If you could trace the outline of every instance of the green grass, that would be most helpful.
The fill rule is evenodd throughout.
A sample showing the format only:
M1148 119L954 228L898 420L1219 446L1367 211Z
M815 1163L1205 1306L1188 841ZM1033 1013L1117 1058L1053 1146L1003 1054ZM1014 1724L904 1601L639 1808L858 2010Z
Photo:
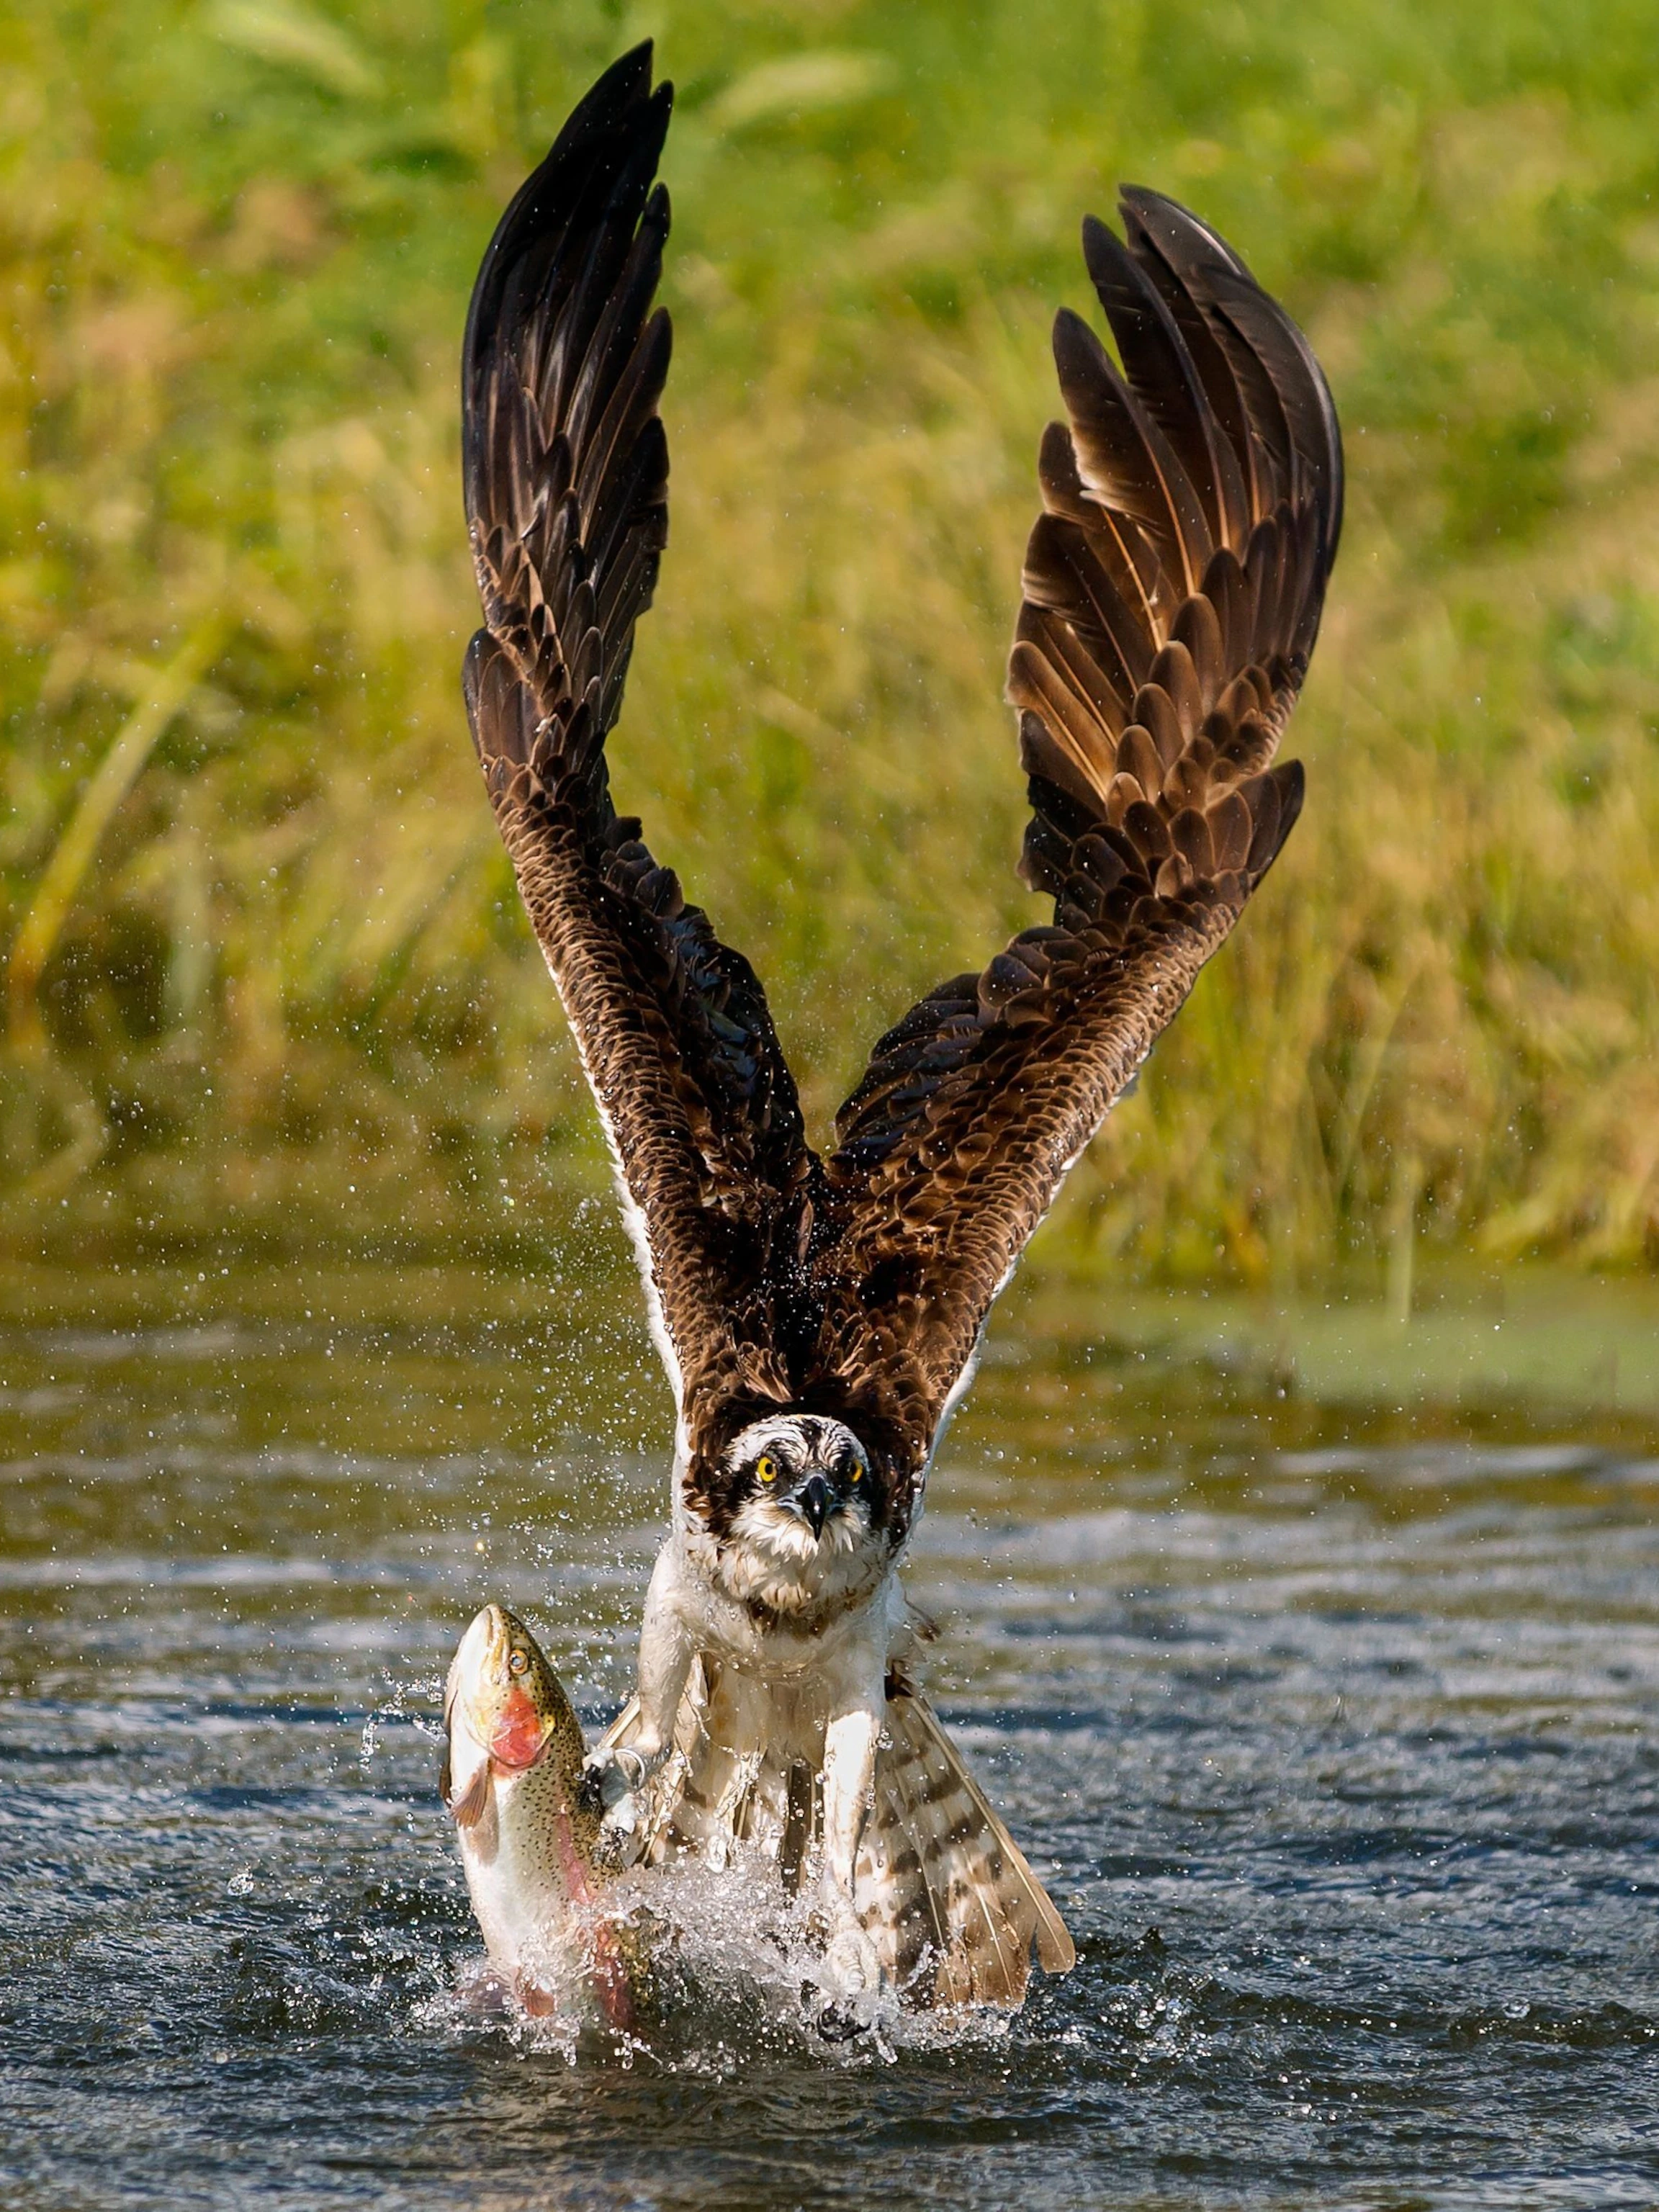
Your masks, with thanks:
M1643 0L1099 5L1066 0L598 7L224 0L188 9L20 0L0 28L0 929L9 1027L0 1071L0 1226L27 1243L52 1223L507 1229L507 1198L543 1189L556 1212L602 1177L592 1117L475 778L456 675L475 605L458 510L455 359L471 271L501 204L598 68L646 30L682 93L671 145L673 533L615 749L618 790L767 982L820 1129L887 1019L1035 913L1012 872L1024 811L1001 679L1042 424L1056 407L1045 333L1056 303L1085 304L1076 225L1125 176L1176 192L1220 227L1306 325L1332 376L1351 456L1349 532L1293 749L1310 764L1310 805L1279 868L1077 1176L1043 1244L1052 1267L1287 1282L1357 1268L1408 1306L1419 1249L1650 1266L1659 1246L1659 93Z

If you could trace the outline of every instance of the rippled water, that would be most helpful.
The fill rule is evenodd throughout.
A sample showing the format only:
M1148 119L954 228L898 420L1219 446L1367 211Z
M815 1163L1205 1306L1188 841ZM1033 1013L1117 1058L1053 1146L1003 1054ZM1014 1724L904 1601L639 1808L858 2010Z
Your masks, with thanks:
M1425 1404L1352 1385L1322 1400L1273 1366L1045 1334L1012 1316L942 1459L909 1582L943 1626L931 1669L937 1698L1067 1914L1081 1956L1017 2021L896 2050L827 2045L738 2010L634 2060L533 2049L454 1997L479 1949L435 1791L434 1694L449 1649L484 1595L523 1607L591 1717L620 1698L662 1494L663 1396L632 1318L585 1293L417 1267L318 1275L190 1267L38 1279L16 1289L0 1338L0 2174L7 2205L508 2207L1650 2205L1659 2199L1659 1417L1501 1395Z

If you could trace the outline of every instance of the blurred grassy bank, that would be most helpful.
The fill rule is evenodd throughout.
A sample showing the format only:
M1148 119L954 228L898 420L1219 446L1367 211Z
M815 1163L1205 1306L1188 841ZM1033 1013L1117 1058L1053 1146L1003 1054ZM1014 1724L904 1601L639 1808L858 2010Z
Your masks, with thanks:
M682 93L671 149L673 534L616 746L618 790L767 982L820 1128L887 1019L1035 912L1012 873L1024 808L1000 686L1041 426L1055 407L1045 332L1057 302L1085 303L1076 223L1124 175L1175 191L1228 234L1309 328L1337 391L1353 475L1347 541L1294 747L1310 763L1310 803L1279 869L1074 1181L1043 1245L1051 1267L1288 1282L1353 1268L1409 1307L1415 1269L1444 1248L1638 1267L1659 1257L1659 92L1647 0L1296 0L1229 6L1009 0L603 6L226 0L185 7L18 0L1 24L0 519L0 943L8 987L0 1077L0 1231L17 1248L118 1228L532 1236L603 1184L595 1128L475 778L456 674L474 611L456 484L455 356L471 272L500 205L597 69L647 30Z

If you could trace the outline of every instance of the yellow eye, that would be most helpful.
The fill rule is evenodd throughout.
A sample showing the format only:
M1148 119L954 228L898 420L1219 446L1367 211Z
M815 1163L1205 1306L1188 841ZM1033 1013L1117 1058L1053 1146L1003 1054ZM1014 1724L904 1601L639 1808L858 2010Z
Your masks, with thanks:
M509 1672L516 1676L525 1673L528 1666L528 1655L523 1650L515 1648L510 1654L508 1662Z
M862 1463L855 1460L852 1465L850 1472L850 1480L853 1485L857 1485L862 1479L865 1471Z
M759 1480L763 1484L769 1485L775 1480L778 1472L777 1462L769 1455L764 1455L757 1461L756 1471Z

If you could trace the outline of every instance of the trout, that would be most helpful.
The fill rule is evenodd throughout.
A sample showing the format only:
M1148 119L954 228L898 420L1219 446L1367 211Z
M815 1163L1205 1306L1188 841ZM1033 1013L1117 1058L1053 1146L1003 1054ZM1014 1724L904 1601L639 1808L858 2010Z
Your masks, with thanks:
M586 1749L582 1729L563 1689L530 1631L507 1608L491 1603L473 1618L450 1668L445 1700L447 1745L440 1789L455 1825L471 1902L492 1964L527 2012L544 2016L590 1997L610 2027L630 2033L635 2026L635 1997L629 1929L605 1919L600 1903L611 1877L599 1861L600 1806L583 1784Z

